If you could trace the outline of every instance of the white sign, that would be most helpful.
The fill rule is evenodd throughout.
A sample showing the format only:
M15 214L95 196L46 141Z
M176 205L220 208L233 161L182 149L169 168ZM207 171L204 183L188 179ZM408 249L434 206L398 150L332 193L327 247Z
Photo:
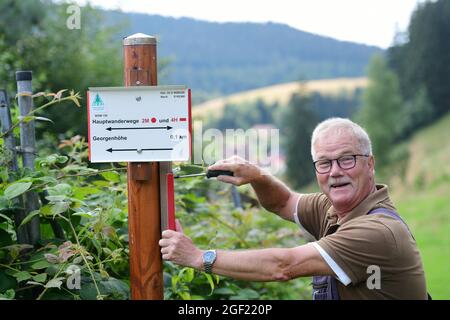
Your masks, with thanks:
M88 122L89 156L91 162L137 162L160 161L188 161L191 153L191 129L190 90L183 86L140 86L133 87L88 88Z

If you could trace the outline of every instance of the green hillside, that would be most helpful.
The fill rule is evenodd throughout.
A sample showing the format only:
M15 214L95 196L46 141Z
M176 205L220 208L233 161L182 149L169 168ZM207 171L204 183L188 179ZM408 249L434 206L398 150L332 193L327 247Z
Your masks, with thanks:
M364 76L365 70L372 54L384 52L381 48L339 40L306 32L278 23L217 23L185 18L174 18L147 14L104 11L107 19L115 24L119 21L127 22L127 28L120 31L119 36L123 37L138 32L158 36L158 58L171 58L166 79L160 79L160 83L187 84L192 90L193 98L199 101L198 97L204 94L202 101L215 97L291 81Z
M450 113L435 124L420 131L406 144L398 146L394 153L401 153L407 149L409 157L401 163L401 167L395 166L390 169L391 174L389 178L385 178L389 183L393 199L399 212L409 225L415 237L423 259L426 274L428 289L434 299L450 299L450 276L448 272L450 260L450 142ZM383 176L388 177L388 170L383 170Z

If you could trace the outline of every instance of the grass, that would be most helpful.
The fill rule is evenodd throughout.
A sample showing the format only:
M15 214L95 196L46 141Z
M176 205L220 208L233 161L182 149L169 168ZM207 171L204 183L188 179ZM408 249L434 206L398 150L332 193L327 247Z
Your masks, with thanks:
M417 244L422 256L426 275L428 290L434 299L450 299L450 275L449 271L450 257L450 141L450 113L432 125L418 132L407 144L409 156L403 169L403 174L401 178L396 167L391 170L390 182L392 198L400 214L404 217L415 237ZM398 147L405 148L405 143Z
M450 193L450 181L447 183L443 183L438 186L424 190L420 192L413 192L407 195L394 196L393 199L399 212L408 224L415 238L422 257L426 276L428 290L434 299L450 299L450 275L448 271L450 262L450 201L448 196Z
M302 87L299 82L290 82L288 83L275 85L257 89L246 91L207 101L194 107L192 113L195 118L202 118L207 116L213 114L217 117L221 115L226 104L242 104L246 102L252 102L261 99L267 103L272 103L277 102L285 106L293 93L299 91ZM337 95L343 92L352 92L358 88L365 88L367 85L367 78L339 78L333 79L317 80L302 82L303 86L307 92L317 92L329 95Z

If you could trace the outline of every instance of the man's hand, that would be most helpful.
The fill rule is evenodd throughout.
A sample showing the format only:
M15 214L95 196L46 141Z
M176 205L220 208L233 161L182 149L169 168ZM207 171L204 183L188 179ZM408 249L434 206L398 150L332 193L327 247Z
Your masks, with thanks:
M217 177L217 180L239 186L246 184L251 183L257 180L262 176L263 172L260 168L237 156L234 156L223 160L220 160L213 165L209 166L207 170L228 170L233 172L235 176L221 176Z
M202 251L195 246L190 238L183 234L182 228L178 220L176 220L176 231L170 230L166 230L162 232L162 239L158 242L161 247L162 259L167 260L179 265L196 268L197 269L202 269L203 262L202 261Z

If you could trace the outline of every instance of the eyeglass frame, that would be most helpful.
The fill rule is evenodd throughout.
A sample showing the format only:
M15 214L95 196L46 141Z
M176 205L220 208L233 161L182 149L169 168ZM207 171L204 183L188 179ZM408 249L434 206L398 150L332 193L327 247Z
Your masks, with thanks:
M370 157L370 155L364 154L356 154L352 155L342 155L341 157L333 159L322 159L314 161L313 164L316 172L320 174L326 174L330 172L331 172L333 165L333 161L336 161L337 165L343 170L348 170L352 169L356 166L357 160L356 162L356 157L360 156L365 157ZM343 158L344 157L353 157L354 164L352 167L346 168L342 168L341 164L339 163L339 159ZM316 163L320 161L329 161L330 165L330 167L328 171L324 172L319 172L319 171L316 166Z

